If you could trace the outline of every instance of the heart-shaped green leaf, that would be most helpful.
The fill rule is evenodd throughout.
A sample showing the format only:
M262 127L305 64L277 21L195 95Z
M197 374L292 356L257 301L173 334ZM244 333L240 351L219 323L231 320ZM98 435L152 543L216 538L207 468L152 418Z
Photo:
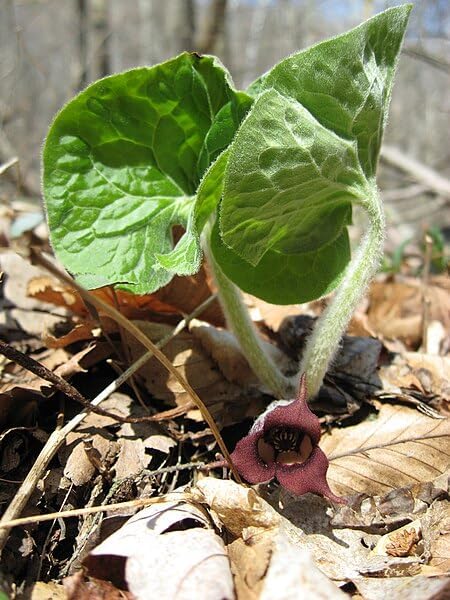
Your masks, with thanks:
M155 67L135 69L97 81L70 102L57 116L47 137L43 157L44 168L43 183L52 242L57 256L81 283L91 288L112 283L139 294L152 292L167 283L175 273L192 273L199 268L199 259L192 261L193 253L180 251L165 262L163 256L173 250L172 229L174 225L187 226L195 205L195 193L204 171L229 143L251 101L246 94L235 92L225 69L212 57L186 53Z

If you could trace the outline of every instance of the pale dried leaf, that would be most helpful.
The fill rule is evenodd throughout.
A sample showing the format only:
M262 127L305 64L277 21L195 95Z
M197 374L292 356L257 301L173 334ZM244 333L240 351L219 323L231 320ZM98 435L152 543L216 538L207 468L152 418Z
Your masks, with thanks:
M52 582L45 583L45 582L40 581L35 583L32 587L27 589L25 596L31 600L64 600L68 598L68 594L62 585Z
M191 492L198 497L198 501L206 503L218 516L227 529L232 532L234 536L240 537L244 529L251 527L266 530L279 526L282 518L275 510L252 489L235 483L229 480L220 480L210 477L206 477L198 482Z
M123 569L120 565L125 562L125 577L129 589L137 599L159 598L178 599L204 598L210 600L234 597L232 577L226 552L221 538L215 533L205 512L200 508L180 500L180 502L166 502L151 506L135 515L119 530L94 549L86 561L90 574L117 582Z
M433 504L427 513L422 519L422 524L425 549L429 559L423 570L424 574L428 574L429 571L431 575L450 574L450 504L446 501L441 501Z
M259 599L261 591L272 553L274 530L262 530L258 529L255 531L246 530L245 540L240 537L233 541L227 548L232 570L238 600L255 600Z
M200 343L207 355L211 357L228 381L247 387L251 385L255 385L258 381L241 351L238 343L235 337L229 331L212 326L205 322L194 319L189 323L189 330Z
M412 521L426 513L431 505L441 498L448 498L449 471L447 471L432 481L395 489L382 496L367 497L363 494L351 497L348 504L336 507L331 523L333 527L344 528L360 528L372 533L384 533L386 529L399 527L407 521Z
M413 556L411 555L421 556L423 549L419 549L418 543L422 536L421 521L418 519L382 536L372 550L372 554L384 556Z
M259 385L259 381L249 365L241 350L238 342L233 334L227 330L215 327L203 321L194 318L189 325L189 330L200 342L202 347L206 352L214 361L222 373L228 380L245 388L252 386ZM275 346L267 342L262 341L267 352L282 370L286 370L289 366L287 356Z
M364 600L382 600L386 599L405 600L447 600L450 592L450 580L448 577L432 578L425 577L421 575L410 577L402 577L382 578L372 577L360 578L353 581Z
M415 352L407 352L396 355L391 364L381 367L379 375L383 383L383 392L399 393L403 390L409 388L420 391L425 396L437 396L442 398L448 402L450 401L450 357L440 356Z
M189 332L183 331L165 345L164 353L178 370L187 380L206 405L220 427L238 422L248 416L255 416L263 410L263 399L260 393L256 390L252 394L227 380L217 367L216 363L206 354L198 340ZM160 362L153 357L138 371L138 375L142 378L145 385L152 395L173 405L180 406L187 406L191 404L191 398L179 382ZM143 322L137 322L138 327L155 343L170 333L171 328L163 324ZM141 345L133 338L126 336L131 356L133 362L139 358L144 351Z
M176 531L159 536L154 535L153 543L147 544L127 560L126 577L129 589L137 600L147 600L151 598L163 598L169 600L191 600L196 597L205 600L215 600L232 599L234 595L234 588L227 554L221 539L212 530L196 529L184 531Z
M96 467L90 459L88 454L82 441L87 438L86 434L77 432L73 433L69 433L66 439L66 446L70 448L74 444L64 468L64 476L68 478L76 486L80 486L85 484L93 478L97 471ZM93 448L99 453L102 463L106 465L109 461L116 451L116 443L101 434L97 433L89 437L92 442ZM60 457L67 453L63 448L60 452Z
M285 318L300 314L315 314L308 307L308 305L278 305L271 304L248 294L244 294L244 300L250 312L253 321L258 322L263 322L267 327L275 332L277 332Z
M34 277L41 277L46 275L44 270L31 264L26 260L14 252L3 252L0 259L1 269L6 273L5 281L3 290L4 296L11 304L18 308L30 311L37 310L45 312L53 312L54 306L50 303L29 297L28 292L28 282ZM60 310L60 315L64 312Z
M296 600L301 597L310 600L343 600L350 597L344 593L319 570L312 560L310 553L295 544L280 530L274 538L272 553L267 573L263 583L260 600L272 600L277 597L286 600Z
M124 439L122 438L118 440L119 452L117 460L115 464L115 474L117 479L122 479L126 477L134 477L140 474L148 465L152 457L145 453L145 447L143 441L139 439Z
M447 277L438 276L430 278L429 285L425 288L422 281L406 277L402 280L374 282L371 286L369 291L370 303L368 313L369 323L378 335L391 339L400 339L410 346L416 346L420 343L422 336L422 318L425 293L429 307L429 321L439 321L448 332L450 328L450 284Z
M164 434L161 427L158 423L144 422L139 423L123 423L117 431L117 436L124 439L141 441L145 449L153 449L165 453L169 453L172 447L176 446L176 442L171 438ZM145 414L143 408L135 405L133 413L137 415Z
M327 433L322 437L321 446L329 458L330 464L328 479L335 493L344 495L348 494L363 493L370 495L379 495L393 489L406 486L412 483L431 481L447 469L450 453L450 419L433 419L417 411L401 406L383 405L377 419Z

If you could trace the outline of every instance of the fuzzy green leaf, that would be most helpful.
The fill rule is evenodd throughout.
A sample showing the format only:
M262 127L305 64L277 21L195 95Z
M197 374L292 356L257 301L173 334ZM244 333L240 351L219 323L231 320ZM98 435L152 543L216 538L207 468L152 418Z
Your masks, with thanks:
M220 216L220 234L224 243L243 260L241 264L243 273L248 271L245 261L255 268L270 254L267 260L273 269L283 270L285 262L303 254L323 256L324 248L338 247L350 218L351 204L365 204L372 195L375 171L389 104L394 73L411 6L405 5L384 12L347 33L324 42L283 60L248 89L257 98L231 146L225 177ZM297 293L299 298L309 297L321 287L328 290L340 279L333 268L328 273L330 281L326 282L316 268L308 279L297 273L298 283L292 278L290 285L298 291L302 284L312 289ZM234 261L234 269L228 269L229 276L237 283L246 279L238 273L238 263ZM344 269L346 260L335 261L334 266ZM266 286L279 286L279 280ZM274 289L273 293L278 296L282 293ZM264 290L266 297L273 291Z
M192 260L192 253L179 252L164 263L162 256L173 252L172 229L174 225L187 226L195 207L195 193L204 171L228 144L250 102L248 95L233 91L227 72L215 58L186 53L155 67L135 69L97 81L66 105L57 116L47 137L43 157L44 168L43 183L52 242L57 256L81 283L90 287L113 284L140 294L154 291L167 283L175 273L193 273L199 266L199 260Z

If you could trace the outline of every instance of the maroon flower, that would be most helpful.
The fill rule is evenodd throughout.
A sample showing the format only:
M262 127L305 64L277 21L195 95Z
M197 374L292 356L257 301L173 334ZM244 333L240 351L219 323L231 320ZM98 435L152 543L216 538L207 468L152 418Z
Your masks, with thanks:
M330 490L326 478L329 463L327 457L318 446L321 434L319 419L310 410L307 403L306 376L302 375L298 396L294 400L277 402L275 407L269 409L256 420L248 435L239 441L231 455L234 466L242 477L252 484L266 482L276 477L281 485L294 494L299 495L311 492L324 496L335 502L341 503L345 501L337 496Z

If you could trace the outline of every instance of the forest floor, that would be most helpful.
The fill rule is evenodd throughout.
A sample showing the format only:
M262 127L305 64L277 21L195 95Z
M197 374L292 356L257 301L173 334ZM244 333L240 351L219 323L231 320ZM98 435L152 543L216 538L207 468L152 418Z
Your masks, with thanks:
M216 460L217 442L185 388L156 358L149 358L117 389L110 385L146 352L142 345L117 321L83 300L71 284L43 269L41 255L52 255L39 206L18 199L0 206L0 274L0 497L2 508L0 598L234 598L341 598L426 600L447 597L450 592L450 510L448 491L448 466L450 454L450 284L432 237L417 240L392 261L392 269L379 275L357 311L312 410L319 416L323 429L320 445L329 458L328 484L348 503L335 505L316 495L293 496L273 482L255 487L237 484L226 469L207 470L204 466ZM92 292L153 340L206 404L230 451L273 398L258 382L226 327L207 272L204 268L196 277L176 279L156 294L136 297L107 288ZM306 336L327 300L304 305L276 307L246 296L253 318L286 374L296 368ZM96 397L103 414L82 407Z

